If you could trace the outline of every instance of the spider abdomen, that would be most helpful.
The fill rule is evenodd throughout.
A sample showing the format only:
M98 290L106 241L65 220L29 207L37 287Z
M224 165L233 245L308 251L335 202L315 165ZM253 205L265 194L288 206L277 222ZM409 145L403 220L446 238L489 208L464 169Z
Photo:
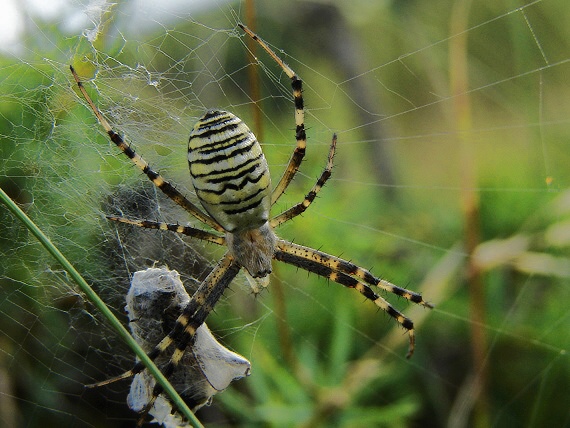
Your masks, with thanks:
M192 182L198 197L205 210L228 232L257 228L264 224L269 218L271 182L267 163L256 137L242 120L230 112L210 109L195 125L190 135L188 151L188 158Z

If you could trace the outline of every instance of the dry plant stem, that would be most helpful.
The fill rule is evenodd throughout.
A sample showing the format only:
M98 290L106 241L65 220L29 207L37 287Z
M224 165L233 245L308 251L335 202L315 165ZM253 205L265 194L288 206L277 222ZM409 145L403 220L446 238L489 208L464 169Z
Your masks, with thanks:
M287 319L286 300L283 284L277 268L275 266L272 279L272 289L275 296L274 300L275 304L275 311L277 315L276 319L279 341L283 358L289 367L298 375L300 374L299 370L298 360L293 347L293 343L291 339L289 323Z
M273 291L276 296L275 300L275 310L277 314L276 320L280 345L283 357L286 362L292 369L298 373L298 361L295 354L289 331L289 324L287 320L286 302L283 284L278 273L277 267L274 267L272 286ZM260 141L263 141L263 124L261 119L260 90L258 67L248 67L248 78L251 91L251 96L254 102L252 105L255 133ZM246 18L248 27L254 32L256 32L256 17L254 0L246 0ZM258 44L249 36L246 43L251 57L255 62L256 51Z
M488 366L485 358L486 348L486 340L484 328L485 310L485 304L484 285L482 279L482 273L474 263L471 256L480 241L480 202L476 191L477 185L474 151L470 137L471 123L470 97L469 96L467 30L471 0L462 0L455 3L451 14L450 31L450 81L454 104L454 113L453 117L458 138L461 145L461 168L463 172L461 200L465 224L465 247L468 255L467 280L469 290L472 348L471 346L475 389L474 406L475 426L488 426L488 405L486 388Z
M261 94L259 80L259 71L258 67L249 66L248 69L248 78L251 96L253 102L252 106L253 118L253 125L255 130L255 134L260 142L264 141L263 126L260 99L261 101ZM257 23L254 0L246 0L245 5L246 19L247 25L253 32L257 32ZM248 37L246 43L250 57L255 63L256 52L258 44L252 38Z
M273 269L273 279L271 287L276 296L275 303L275 311L277 315L276 319L280 345L283 356L288 365L293 369L297 368L297 360L295 357L287 320L287 309L285 301L285 293L283 288L283 284L279 275L277 265ZM260 101L261 97L259 87L259 76L258 67L248 67L248 80L251 91L251 97L254 103L252 106L254 122L255 135L257 135L258 140L263 141L263 122L261 119L261 106ZM256 33L257 19L255 12L255 4L254 0L246 0L245 7L247 26ZM246 40L248 52L253 61L256 61L256 52L258 44L250 36Z

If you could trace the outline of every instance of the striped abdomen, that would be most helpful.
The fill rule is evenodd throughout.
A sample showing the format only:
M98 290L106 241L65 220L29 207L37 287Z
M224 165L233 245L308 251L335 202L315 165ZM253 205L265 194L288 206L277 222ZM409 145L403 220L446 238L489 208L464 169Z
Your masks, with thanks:
M188 158L192 182L198 197L206 211L227 231L232 232L260 227L267 221L269 216L271 187L270 176L266 160L255 136L243 121L233 114L225 111L210 110L198 121L190 135L188 154Z

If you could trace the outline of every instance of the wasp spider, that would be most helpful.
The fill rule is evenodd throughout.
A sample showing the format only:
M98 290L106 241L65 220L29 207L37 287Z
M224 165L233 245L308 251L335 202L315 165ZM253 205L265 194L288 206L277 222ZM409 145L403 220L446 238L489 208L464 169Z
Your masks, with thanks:
M290 264L356 290L396 320L409 334L408 359L414 351L414 323L372 290L373 286L428 308L434 307L417 293L394 285L375 276L369 271L341 258L278 238L274 232L275 228L301 214L309 207L331 174L336 147L337 137L333 135L326 166L317 181L302 201L274 217L270 217L270 210L286 189L294 177L305 154L306 144L302 82L292 69L281 60L269 46L248 28L240 24L240 28L257 42L272 58L291 80L295 107L296 147L282 176L276 186L272 188L267 162L255 136L241 119L228 111L210 110L196 123L189 137L188 156L191 180L203 210L191 202L155 171L111 127L90 98L74 69L70 68L81 93L112 141L167 196L201 222L210 227L212 231L200 230L194 227L143 220L109 217L113 221L154 229L167 230L227 247L227 252L199 287L178 318L172 331L148 354L151 359L155 359L173 345L175 349L163 370L165 377L170 376L179 363L187 347L191 345L197 328L202 325L227 287L242 268L254 281L254 291L260 285L266 285L274 259ZM130 370L116 377L93 385L99 386L130 377L145 369L140 361ZM163 390L158 383L152 392L155 399ZM147 406L144 416L155 400L151 400Z

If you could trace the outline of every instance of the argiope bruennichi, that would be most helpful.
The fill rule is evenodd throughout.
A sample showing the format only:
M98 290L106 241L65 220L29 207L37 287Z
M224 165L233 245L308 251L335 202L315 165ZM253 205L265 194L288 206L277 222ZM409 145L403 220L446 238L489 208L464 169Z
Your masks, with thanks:
M175 347L169 362L162 370L167 378L179 363L186 349L192 342L197 328L202 325L227 287L242 268L254 279L253 284L266 285L274 259L293 265L358 291L397 321L409 333L409 358L414 350L414 327L411 321L372 290L373 286L428 308L434 307L417 293L394 285L375 276L369 271L341 258L278 238L274 232L275 228L301 214L309 207L331 174L336 147L337 137L333 135L325 169L302 201L274 217L270 217L270 209L284 192L294 177L305 154L306 144L302 82L292 69L279 58L263 40L242 24L238 25L262 47L291 79L295 107L296 139L297 144L284 173L276 186L272 188L267 162L255 136L241 119L229 112L213 109L207 111L195 125L190 135L188 153L191 180L204 212L191 202L155 171L112 128L93 103L76 72L70 67L80 91L110 138L128 158L132 160L161 191L201 222L213 229L209 232L189 226L115 217L108 217L115 221L152 229L168 230L227 247L227 252L199 287L177 320L174 329L147 355L154 360L171 346ZM132 376L144 370L144 365L139 362L130 370L118 376L94 385L99 386ZM144 416L163 389L156 383L151 400L142 414Z

